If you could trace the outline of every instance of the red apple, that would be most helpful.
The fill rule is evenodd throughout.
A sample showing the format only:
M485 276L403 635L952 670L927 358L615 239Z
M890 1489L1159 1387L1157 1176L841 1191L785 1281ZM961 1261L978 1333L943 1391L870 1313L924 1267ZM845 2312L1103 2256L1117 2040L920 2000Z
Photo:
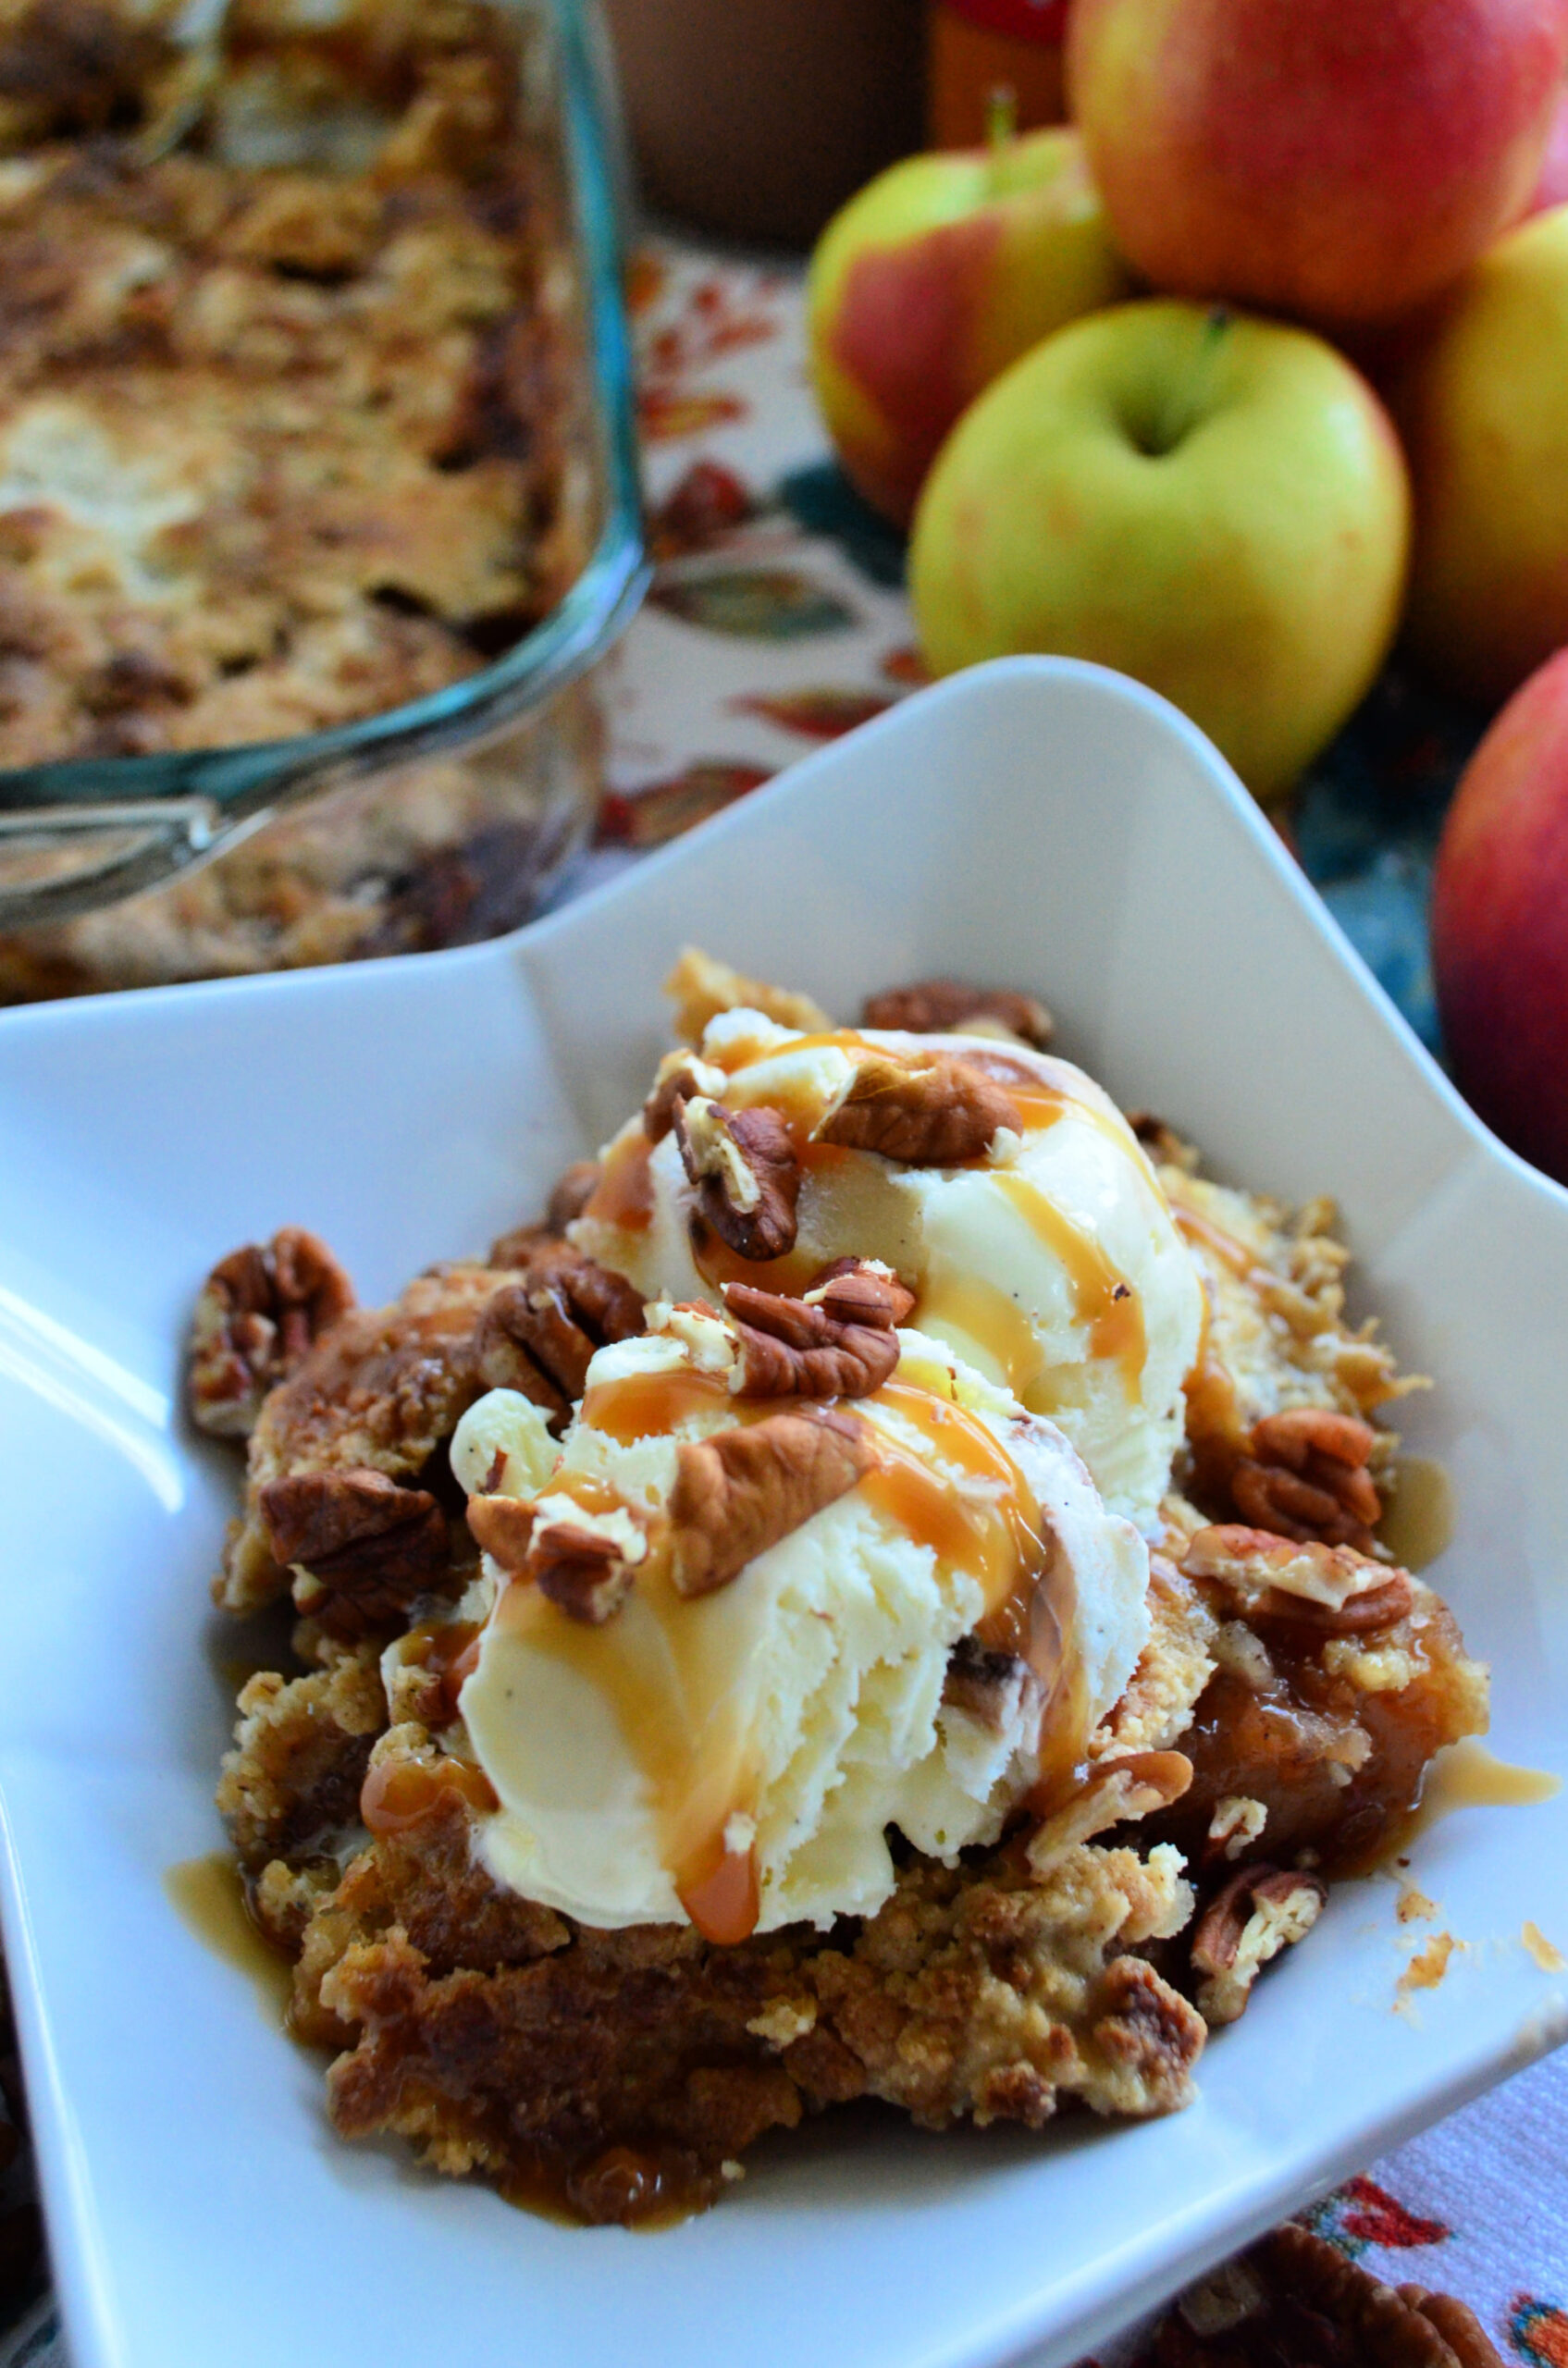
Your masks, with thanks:
M1525 205L1537 176L1568 57L1568 0L1074 0L1067 39L1069 97L1117 245L1155 287L1194 296L1225 296L1327 324L1377 321L1407 310L1451 281Z
M1515 1150L1561 1181L1568 1182L1568 649L1542 665L1503 709L1470 760L1447 819L1437 859L1432 908L1433 964L1440 1017L1456 1080L1481 1117Z
M1111 247L1077 133L1059 127L1014 139L1004 131L986 148L911 156L876 178L828 225L812 257L808 289L810 367L819 402L846 471L865 498L897 524L907 524L934 455L960 413L1014 360L1064 323L1116 302L1129 290L1125 269Z
M1559 101L1536 186L1525 210L1525 217L1568 202L1568 93Z

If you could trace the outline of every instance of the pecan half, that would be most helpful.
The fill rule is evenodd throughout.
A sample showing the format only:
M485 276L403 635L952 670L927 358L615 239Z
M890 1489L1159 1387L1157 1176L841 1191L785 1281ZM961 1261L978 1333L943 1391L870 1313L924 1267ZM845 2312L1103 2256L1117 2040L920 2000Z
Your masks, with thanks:
M671 1575L677 1591L687 1597L706 1594L732 1581L751 1560L849 1491L875 1462L875 1447L869 1430L858 1418L828 1408L776 1415L677 1449L677 1478L669 1502Z
M1022 1120L1016 1104L1003 1087L964 1058L945 1053L920 1053L904 1059L878 1052L859 1061L844 1097L815 1130L820 1140L916 1165L949 1166L982 1156L1001 1128L1021 1131Z
M525 1280L500 1289L486 1307L475 1333L475 1350L479 1373L488 1388L513 1388L546 1408L553 1424L560 1424L584 1388L588 1363L599 1347L639 1334L643 1327L643 1301L629 1284L564 1241L539 1239L527 1251Z
M474 1497L467 1506L468 1525L478 1543L513 1576L537 1585L541 1592L571 1618L586 1624L601 1625L620 1609L648 1550L647 1522L629 1506L602 1512L589 1511L561 1493L547 1492L532 1503L498 1497Z
M353 1289L342 1269L316 1236L301 1228L285 1227L265 1245L245 1245L215 1265L200 1293L192 1319L187 1388L190 1412L195 1424L215 1437L245 1437L252 1431L267 1390L296 1370L323 1331L355 1304Z
M267 1482L260 1492L258 1507L276 1561L302 1568L316 1585L295 1598L334 1635L350 1638L402 1615L415 1597L440 1583L451 1562L447 1521L436 1498L425 1490L401 1486L375 1469L356 1468L288 1474Z
M479 1547L512 1575L521 1574L525 1565L535 1523L535 1508L530 1500L500 1495L480 1493L469 1498L466 1508L467 1525Z
M1377 1436L1364 1421L1328 1409L1303 1407L1263 1417L1253 1425L1247 1450L1231 1473L1230 1492L1238 1511L1249 1524L1296 1539L1317 1538L1329 1546L1347 1545L1364 1553L1370 1551L1382 1504L1367 1464Z
M893 1321L901 1301L907 1314L913 1299L894 1280L863 1269L830 1279L820 1297L792 1298L735 1282L723 1286L727 1310L735 1325L740 1353L738 1393L748 1397L794 1396L818 1398L867 1396L881 1388L897 1365L900 1350ZM832 1313L832 1306L846 1306L852 1312L844 1319Z
M744 1258L759 1262L781 1256L793 1247L796 1232L796 1206L801 1180L799 1162L784 1120L772 1110L761 1105L733 1113L718 1101L699 1096L674 1101L673 1124L686 1176L697 1188L698 1209L723 1241Z
M839 1323L869 1325L888 1331L905 1324L916 1304L916 1296L889 1269L849 1255L834 1261L818 1272L804 1295L808 1302L820 1305Z
M861 1023L868 1028L923 1034L957 1032L975 1019L991 1020L1040 1050L1048 1047L1056 1026L1047 1006L1034 997L1012 990L982 988L941 976L883 991L865 1001Z
M543 1593L571 1618L585 1624L602 1625L617 1611L633 1584L634 1570L611 1540L585 1530L558 1526L549 1531L548 1540L537 1542L529 1571Z
M1259 1529L1218 1523L1196 1531L1179 1567L1185 1575L1222 1586L1247 1620L1293 1622L1329 1634L1352 1634L1390 1625L1408 1613L1414 1599L1413 1580L1405 1569L1376 1560L1348 1546L1329 1546L1314 1539L1290 1539Z
M721 1097L728 1081L723 1071L699 1059L696 1054L683 1048L666 1055L661 1064L653 1088L643 1104L643 1128L649 1142L658 1143L669 1133L674 1122L676 1102Z
M1500 2359L1473 2311L1456 2298L1409 2285L1391 2289L1330 2243L1299 2224L1288 2222L1182 2294L1156 2331L1151 2351L1154 2368L1254 2368L1254 2363L1334 2361L1363 2368L1501 2368Z
M1255 1976L1264 1965L1311 1930L1327 1897L1327 1885L1315 1874L1260 1866L1245 1868L1228 1882L1204 1910L1192 1939L1191 1960L1194 1971L1204 1977L1195 1994L1199 2009L1211 2028L1237 2020L1245 2009Z
M1168 1807L1190 1789L1193 1772L1191 1761L1179 1750L1152 1750L1103 1760L1093 1767L1086 1781L1036 1830L1028 1845L1028 1862L1037 1880L1050 1873L1071 1848L1115 1825Z

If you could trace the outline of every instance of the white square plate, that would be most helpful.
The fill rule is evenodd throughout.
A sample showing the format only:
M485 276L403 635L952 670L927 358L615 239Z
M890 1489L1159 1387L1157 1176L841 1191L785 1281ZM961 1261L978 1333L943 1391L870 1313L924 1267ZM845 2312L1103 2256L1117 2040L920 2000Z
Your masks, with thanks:
M1453 1815L1418 1844L1414 1870L1464 1950L1412 2016L1393 2012L1395 1980L1413 1944L1387 1880L1341 1889L1313 1942L1267 1979L1246 2018L1210 2048L1193 2109L1154 2125L924 2137L895 2120L778 2146L712 2214L658 2237L559 2228L328 2133L317 2066L260 2016L247 1984L181 1926L164 1895L165 1868L218 1842L210 1789L228 1723L205 1588L234 1495L236 1464L188 1435L177 1412L180 1341L196 1283L218 1254L294 1220L321 1231L370 1300L532 1212L562 1163L601 1139L642 1091L661 1042L659 980L686 939L852 1014L869 988L941 969L1039 989L1059 1014L1063 1044L1126 1103L1152 1105L1199 1139L1220 1173L1293 1194L1337 1193L1373 1304L1405 1362L1439 1378L1406 1425L1456 1476L1459 1532L1436 1574L1495 1673L1495 1744L1507 1758L1568 1770L1568 1197L1505 1153L1470 1117L1353 958L1218 758L1170 708L1120 679L1072 662L1015 660L942 685L821 755L623 881L509 940L447 956L40 1008L0 1017L0 1446L6 1560L0 1708L6 1925L57 2270L78 2368L356 2368L453 2360L659 2368L702 2354L781 2368L979 2368L1027 2350L1062 2361L1305 2198L1568 2032L1568 1981L1543 1973L1519 1942L1526 1918L1568 1947L1568 1804Z

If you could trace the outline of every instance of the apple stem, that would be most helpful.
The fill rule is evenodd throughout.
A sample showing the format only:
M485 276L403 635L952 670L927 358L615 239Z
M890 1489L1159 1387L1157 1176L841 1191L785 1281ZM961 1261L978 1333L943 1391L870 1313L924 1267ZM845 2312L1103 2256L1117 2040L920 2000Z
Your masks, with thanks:
M1224 305L1216 305L1208 313L1199 344L1184 378L1179 381L1166 408L1152 449L1156 457L1173 451L1184 438L1204 408L1216 356L1231 324L1231 315Z
M985 121L987 145L994 155L1010 144L1016 136L1018 110L1017 93L1012 84L993 84L987 94Z

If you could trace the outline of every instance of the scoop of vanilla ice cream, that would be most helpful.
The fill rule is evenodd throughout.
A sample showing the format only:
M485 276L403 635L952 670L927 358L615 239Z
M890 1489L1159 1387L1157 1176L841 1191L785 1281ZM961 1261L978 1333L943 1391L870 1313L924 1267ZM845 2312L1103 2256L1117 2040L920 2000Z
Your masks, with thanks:
M895 1883L885 1829L895 1825L923 1853L951 1862L967 1844L992 1840L1043 1765L1076 1758L1086 1731L1122 1692L1147 1635L1147 1548L1132 1524L1105 1511L1080 1460L1059 1430L962 1363L945 1344L907 1331L893 1380L850 1410L873 1427L880 1468L758 1555L726 1586L686 1599L661 1579L652 1555L613 1616L598 1627L573 1621L532 1583L502 1584L460 1705L472 1745L500 1804L480 1825L479 1852L500 1881L595 1927L692 1919L715 1938L876 1910ZM654 1530L674 1486L679 1444L733 1428L742 1416L699 1313L655 1308L651 1335L601 1350L539 1506L625 1507ZM463 1417L452 1464L471 1489L502 1452L509 1471L538 1479L536 1410L489 1398ZM1009 1611L1023 1658L963 1641ZM715 1930L710 1881L728 1873L730 1904ZM735 1921L735 1881L749 1886L749 1905Z
M748 1266L693 1223L695 1198L673 1132L650 1147L639 1117L606 1149L603 1182L572 1231L578 1245L652 1298L710 1298L727 1278L798 1290L827 1262L846 1255L884 1261L918 1296L913 1321L1034 1412L1050 1416L1080 1451L1107 1505L1148 1528L1154 1523L1182 1429L1181 1386L1198 1353L1203 1289L1149 1160L1114 1104L1080 1068L1044 1054L964 1038L844 1030L801 1037L750 1011L729 1011L710 1024L693 1067L694 1084L732 1110L770 1104L791 1124L803 1161L796 1249L768 1267ZM1000 1131L984 1158L958 1166L917 1166L817 1141L812 1131L843 1095L857 1061L870 1049L977 1055L1015 1101L1020 1126Z

